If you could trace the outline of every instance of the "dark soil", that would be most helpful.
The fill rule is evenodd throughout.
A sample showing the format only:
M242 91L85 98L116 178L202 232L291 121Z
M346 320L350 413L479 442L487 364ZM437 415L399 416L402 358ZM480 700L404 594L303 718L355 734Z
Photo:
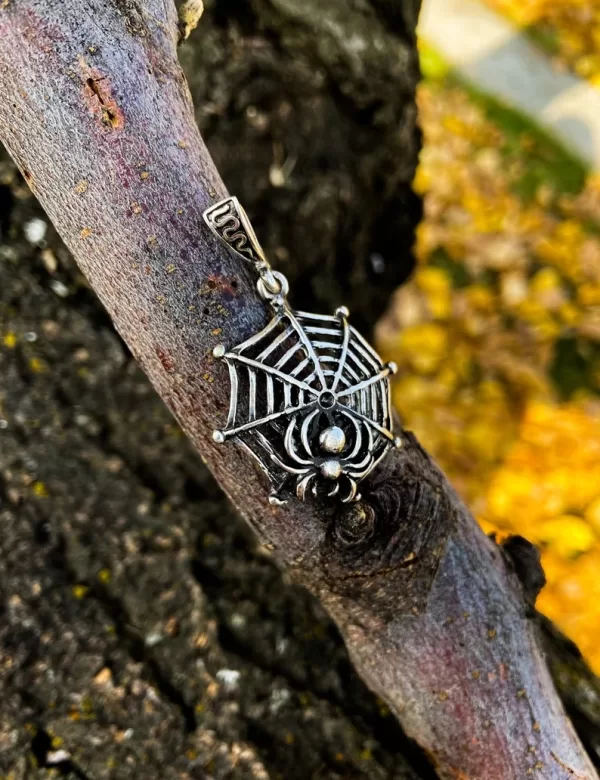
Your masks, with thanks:
M266 777L275 778L411 778L428 776L409 767L421 763L391 716L357 679L334 627L309 595L289 583L238 519L129 354L49 225L43 241L33 244L25 236L44 216L9 164L1 167L10 219L5 219L0 254L0 581L2 604L0 635L0 777L45 777L53 765L64 776L94 778Z
M353 671L336 629L311 597L288 581L233 512L132 358L12 164L3 157L0 168L0 779L19 780L48 777L138 779L213 778L358 779L434 777L427 761ZM397 285L412 272L410 248L421 208L410 187L419 148L414 96L418 68L413 34L418 0L221 0L211 3L182 55L196 104L198 122L228 186L243 201L272 260L291 278L295 304L327 312L344 302L367 333ZM571 645L547 628L547 648L555 677L580 733L595 759L600 747L600 688Z
M354 673L336 630L314 600L284 576L235 515L138 368L12 164L5 158L0 167L0 762L1 778L286 778L431 778L426 760ZM384 3L336 0L325 10L316 2L223 2L214 13L209 5L199 29L181 51L198 108L198 122L229 187L245 204L272 259L292 279L296 304L326 310L346 302L363 328L370 328L396 286L411 271L410 247L421 207L409 189L418 150L413 93L417 72L412 30L417 4Z

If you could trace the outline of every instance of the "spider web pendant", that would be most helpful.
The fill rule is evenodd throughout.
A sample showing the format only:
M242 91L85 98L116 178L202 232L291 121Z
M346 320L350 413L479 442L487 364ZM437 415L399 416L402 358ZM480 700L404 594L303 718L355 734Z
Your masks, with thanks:
M303 501L308 495L337 497L344 503L358 500L357 485L376 467L390 447L399 445L392 432L389 377L395 370L394 363L383 364L379 356L347 321L348 311L342 306L333 317L293 311L285 304L262 331L229 351L222 345L215 348L214 355L227 361L231 385L229 412L225 429L214 431L215 442L231 440L245 448L259 463L269 477L273 488L271 503L282 503L293 493Z

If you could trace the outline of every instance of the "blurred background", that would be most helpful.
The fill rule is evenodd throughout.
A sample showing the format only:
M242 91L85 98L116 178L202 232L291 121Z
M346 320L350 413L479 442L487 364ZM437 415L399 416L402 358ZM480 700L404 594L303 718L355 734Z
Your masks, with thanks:
M382 355L399 363L393 398L406 426L415 430L489 533L523 535L541 547L547 582L537 606L574 641L597 673L600 666L600 0L424 0L417 48L414 32L421 3L415 0L207 0L197 29L180 50L200 130L230 191L240 197L271 260L291 279L294 304L323 312L347 303L354 324L373 336ZM402 734L390 711L358 680L335 628L314 600L288 580L232 510L131 356L13 163L0 151L0 775L22 778L276 778L433 780L430 763ZM597 685L557 639L545 647L570 715L598 761Z
M464 2L427 0L422 12L419 42L423 80L417 90L423 149L413 187L424 199L425 214L416 234L417 267L411 280L396 293L392 307L377 327L379 348L402 367L394 389L394 400L405 421L440 462L487 531L520 534L541 547L547 582L537 606L574 640L598 673L600 669L600 179L598 172L600 128L600 4L594 0L487 0ZM448 40L448 13L456 20Z

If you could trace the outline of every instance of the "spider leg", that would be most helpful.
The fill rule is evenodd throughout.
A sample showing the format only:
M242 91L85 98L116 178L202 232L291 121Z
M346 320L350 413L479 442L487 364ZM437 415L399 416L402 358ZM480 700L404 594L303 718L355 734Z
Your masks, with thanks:
M316 416L320 413L320 409L316 409L308 415L305 418L301 428L301 439L307 453L312 457L314 457L308 436L308 431L309 427Z
M298 498L303 501L305 500L306 492L309 486L313 479L315 479L316 475L314 471L303 478L301 481L297 483L296 492Z
M340 487L339 481L337 481L331 491L327 493L328 498L329 497L333 497L337 495L339 493Z
M343 504L350 503L355 500L357 500L361 497L357 495L357 482L349 476L348 479L350 487L348 494L340 498Z
M287 428L284 440L284 445L287 453L298 463L302 465L312 465L312 459L305 459L300 457L296 450L293 439L294 434L298 421L297 416L294 416Z

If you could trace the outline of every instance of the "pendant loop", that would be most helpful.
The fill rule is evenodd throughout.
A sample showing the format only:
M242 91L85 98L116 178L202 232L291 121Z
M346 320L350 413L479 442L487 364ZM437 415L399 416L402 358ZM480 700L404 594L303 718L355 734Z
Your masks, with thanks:
M227 363L231 386L229 411L223 427L213 431L214 442L235 441L256 459L271 481L271 503L279 505L293 495L302 500L332 498L348 503L359 500L358 486L378 465L390 449L401 445L400 437L394 437L389 378L396 370L394 363L385 363L348 322L349 311L341 306L330 316L293 311L287 303L289 284L284 275L273 270L266 259L243 209L234 197L208 208L203 217L213 233L234 253L252 264L258 275L257 288L260 295L275 311L274 317L264 329L240 344L229 347L221 343L213 349L213 356Z
M289 292L289 283L286 277L279 272L269 269L267 273L258 280L257 285L258 292L263 299L268 301L274 306L279 306L284 304Z
M252 264L260 277L257 283L258 292L263 299L269 301L276 309L284 304L289 290L289 285L283 274L273 271L264 254L245 211L236 197L230 197L204 210L203 217L213 234L233 252L247 262Z

